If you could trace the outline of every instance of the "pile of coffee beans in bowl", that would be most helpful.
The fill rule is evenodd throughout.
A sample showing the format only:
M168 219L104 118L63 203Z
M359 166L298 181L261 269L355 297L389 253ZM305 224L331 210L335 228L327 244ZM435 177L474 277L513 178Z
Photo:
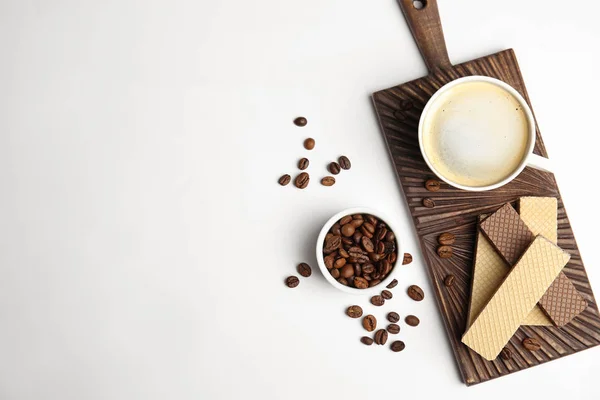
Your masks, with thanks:
M343 217L333 225L325 237L323 248L324 263L331 276L341 284L359 289L364 289L375 286L384 280L392 270L397 260L397 252L396 239L394 234L385 222L370 214L354 214Z

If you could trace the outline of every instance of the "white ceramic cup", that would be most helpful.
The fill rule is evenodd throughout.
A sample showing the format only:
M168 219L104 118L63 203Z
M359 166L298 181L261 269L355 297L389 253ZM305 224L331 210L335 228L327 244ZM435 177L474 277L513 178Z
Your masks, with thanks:
M526 166L532 167L543 171L552 172L548 159L539 156L533 153L536 138L535 121L531 110L524 98L511 86L500 80L485 76L469 76L454 80L441 87L430 99L424 108L419 121L418 134L420 149L425 160L430 169L442 180L454 187L470 191L483 191L495 189L508 183L520 174ZM433 105L440 96L453 88L467 82L487 82L498 86L513 96L520 104L528 122L528 140L525 155L520 163L513 172L500 181L490 185L484 186L467 186L460 184L445 176L436 169L430 159L425 149L423 141L425 123L430 116L429 112Z
M397 226L387 217L380 212L367 208L358 207L346 209L340 212L331 217L325 224L319 233L316 244L316 256L319 268L327 281L336 288L347 293L362 295L370 295L379 294L394 278L398 272L403 259L402 243L399 237L399 231ZM386 223L390 229L394 232L396 241L397 260L388 276L377 285L373 287L365 289L359 289L343 285L338 282L331 275L325 264L323 253L323 249L325 237L333 225L343 217L354 214L368 214L372 215Z

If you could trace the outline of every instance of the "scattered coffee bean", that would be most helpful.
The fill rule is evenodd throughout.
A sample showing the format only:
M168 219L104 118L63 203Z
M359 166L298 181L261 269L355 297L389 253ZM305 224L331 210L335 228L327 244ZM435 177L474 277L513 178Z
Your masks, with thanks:
M424 293L422 289L418 286L416 285L412 285L408 288L407 292L410 298L416 301L422 301L424 298Z
M349 170L351 168L351 164L349 159L345 156L341 156L338 160L340 167L345 170Z
M365 336L364 335L361 339L361 343L362 343L368 346L372 345L374 341L373 340L372 338Z
M349 317L354 318L359 318L363 315L363 311L361 307L357 305L354 305L347 308L346 313Z
M419 318L413 315L408 315L405 319L405 321L407 325L415 327L418 326L420 322Z
M501 358L506 361L510 360L512 357L512 352L508 347L504 347L501 352L500 355Z
M532 351L537 351L541 349L541 345L539 341L535 338L531 338L527 337L528 338L523 339L522 344L527 350Z
M386 288L391 289L395 287L398 283L397 279L393 279L386 287Z
M451 258L453 253L452 248L449 246L442 245L437 248L437 253L439 257L444 259Z
M294 121L293 120L294 124L300 127L303 127L307 125L307 119L304 117L297 117Z
M355 276L354 279L354 286L358 289L364 289L368 288L369 284L369 282L364 278L363 277ZM356 271L355 274L356 275Z
M447 233L442 233L438 238L438 243L441 245L450 245L454 244L455 240L455 235L451 233L445 232Z
M404 253L403 260L403 265L407 265L411 263L413 260L413 258L411 254L409 253Z
M305 138L304 145L305 149L310 150L314 149L315 145L315 140L312 138L307 138L306 140Z
M399 105L400 109L406 111L411 109L413 105L411 100L404 99L400 101Z
M330 176L329 176L322 178L321 183L324 186L333 186L336 182L335 178Z
M291 180L291 176L288 174L284 174L286 175L282 175L279 179L278 182L281 186L285 186L289 184Z
M385 300L389 300L392 299L393 295L389 290L383 290L381 293L381 295Z
M449 274L451 275L447 275L444 280L444 283L446 287L451 287L454 285L455 277L456 276Z
M305 170L309 165L309 161L307 158L303 158L298 161L298 168L301 170Z
M405 345L404 342L400 341L394 341L391 345L390 347L392 351L397 352L399 352L405 349Z
M427 208L434 208L435 206L435 202L433 199L429 198L424 198L422 201L422 205Z
M307 264L305 263L301 263L297 266L297 270L300 275L304 277L310 277L312 273L311 267Z
M307 187L309 183L310 179L309 174L305 172L302 172L296 177L294 182L295 186L301 189L303 189Z
M289 276L286 280L285 282L288 287L290 288L294 288L298 286L299 282L299 278L295 276Z
M341 277L342 278L337 279L337 282L345 286L348 286L348 282L345 278Z
M375 330L377 326L377 322L376 318L372 315L368 315L363 318L362 322L363 328L369 332L371 332Z
M339 174L341 169L339 164L336 162L331 162L328 167L329 172L334 175L335 175Z
M400 317L397 313L392 311L387 314L387 318L389 322L393 323L397 323L400 319Z
M331 229L326 233L323 249L324 262L331 275L336 279L345 279L348 286L363 289L376 286L387 277L394 268L397 257L397 250L395 236L386 223L372 215L364 214L355 214L345 216L332 225Z
M428 191L435 192L439 190L441 185L441 184L438 180L434 179L430 179L425 182L425 187Z
M385 329L381 329L377 331L374 336L374 340L377 345L383 345L387 342L388 336L388 334L386 330Z
M384 305L385 301L383 297L379 295L374 295L376 296L371 297L370 302L374 305L379 307Z
M391 334L398 334L400 331L400 326L394 323L387 325L387 331Z

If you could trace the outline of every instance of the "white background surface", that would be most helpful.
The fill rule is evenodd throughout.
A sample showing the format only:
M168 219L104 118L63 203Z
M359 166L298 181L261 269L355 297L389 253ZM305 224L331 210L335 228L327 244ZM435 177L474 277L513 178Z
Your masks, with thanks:
M598 398L599 348L470 388L462 384L434 301L407 212L370 103L369 94L427 73L398 6L393 0L217 1L106 0L1 0L0 5L0 218L0 399L349 399L408 398L412 395L497 399L537 392L540 398ZM516 51L593 287L600 295L595 201L589 201L596 182L597 105L600 28L592 2L441 1L439 5L451 60L456 63L512 47ZM403 226L401 237L416 261L404 270L393 299L375 311L365 299L335 292L317 272L312 243L321 225L331 214L354 204L381 209ZM344 317L344 307L357 302L381 319L388 310L417 314L423 323L414 330L403 325L399 337L408 344L404 353L360 345L361 322ZM281 173L296 173L296 160L308 154L313 181L306 191L276 185ZM327 163L341 154L349 155L354 166L330 189L317 184ZM314 275L290 291L282 282L302 260L314 265ZM429 296L421 304L410 301L403 291L412 283L420 284ZM315 137L318 146L309 154L301 146L306 136ZM299 114L309 118L309 126L299 129L290 122Z

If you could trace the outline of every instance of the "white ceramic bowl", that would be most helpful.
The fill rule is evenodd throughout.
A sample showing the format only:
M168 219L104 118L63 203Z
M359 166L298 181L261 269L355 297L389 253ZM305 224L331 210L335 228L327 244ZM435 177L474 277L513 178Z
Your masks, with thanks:
M396 267L402 264L403 257L402 244L398 236L399 230L397 226L387 217L378 211L367 208L357 207L344 210L331 217L325 224L321 230L317 239L316 246L316 256L319 267L326 280L333 286L338 289L347 293L362 295L371 295L378 294L394 279L400 268ZM359 289L343 285L338 282L331 275L325 265L323 253L323 248L325 237L332 226L343 217L347 215L358 214L370 214L385 222L394 233L396 238L396 242L397 260L388 276L376 286L365 289Z

